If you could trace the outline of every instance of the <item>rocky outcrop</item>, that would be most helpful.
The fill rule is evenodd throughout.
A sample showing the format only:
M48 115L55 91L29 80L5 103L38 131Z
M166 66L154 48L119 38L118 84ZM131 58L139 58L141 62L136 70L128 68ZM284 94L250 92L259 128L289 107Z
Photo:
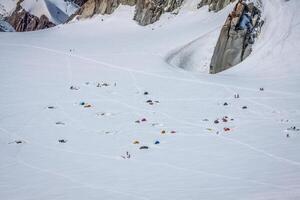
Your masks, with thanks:
M39 18L33 15L26 11L19 5L18 4L16 10L5 20L18 32L31 31L43 29L48 28L55 26L55 24L49 21L49 19L44 15L43 15Z
M87 2L87 0L68 0L70 1L81 7L83 4Z
M201 0L201 1L198 5L197 7L198 9L204 6L208 5L209 7L209 11L213 11L217 12L221 10L225 7L230 3L236 1L234 0Z
M59 1L41 0L31 1L33 0L14 0L15 6L12 7L10 11L6 11L5 7L0 5L0 20L4 21L10 24L14 29L10 29L10 32L14 30L20 32L28 31L32 31L49 28L59 24L65 23L68 20L70 15L78 10L79 6L88 0L63 0Z
M113 13L118 6L123 5L135 6L135 13L133 19L137 21L139 24L144 26L156 22L164 12L171 12L181 6L183 0L88 0L74 15L70 17L70 21L71 20L76 17L77 19L91 17L97 14L109 14Z
M247 57L249 56L252 51L252 46L258 36L260 32L261 27L263 24L263 20L260 19L261 12L253 3L249 4L242 3L238 3L235 7L233 12L229 15L226 21L224 26L222 27L220 35L211 60L210 67L210 73L214 74L220 72L229 68L243 61ZM244 23L246 18L250 23Z
M17 3L16 8L12 14L10 16L5 19L17 32L32 31L48 28L55 26L55 24L49 21L49 20L44 14L40 17L35 16L31 14L24 9L22 8L21 4L24 0L19 0Z
M121 4L126 5L135 5L137 1L133 0L87 0L83 5L75 14L70 17L70 20L77 16L78 19L82 18L86 18L91 17L97 14L103 14L101 15L108 14L112 14L117 7Z
M144 26L150 24L151 24L159 20L160 17L163 12L163 6L158 3L155 2L150 0L138 0L136 6L135 14L133 19L137 21L139 24Z
M183 1L184 0L138 0L136 6L134 18L139 24L144 26L150 24L151 24L159 20L160 16L165 12L171 12L178 8L182 5Z

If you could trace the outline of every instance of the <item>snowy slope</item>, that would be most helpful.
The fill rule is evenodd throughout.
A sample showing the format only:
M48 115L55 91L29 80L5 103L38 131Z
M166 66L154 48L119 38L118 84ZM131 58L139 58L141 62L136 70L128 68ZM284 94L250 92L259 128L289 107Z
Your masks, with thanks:
M25 199L71 199L192 199L249 200L269 199L276 200L300 198L300 131L286 131L291 126L300 127L300 110L299 41L300 1L264 0L266 25L252 55L244 62L228 71L215 75L185 71L167 63L170 54L177 61L183 56L194 67L197 61L204 63L203 59L209 59L215 38L231 8L226 9L217 14L208 12L205 8L197 10L187 8L176 16L164 15L161 21L146 27L138 26L131 18L134 11L132 7L120 7L112 16L100 16L90 19L41 31L26 33L0 33L0 199L20 200ZM145 102L149 99L160 101L152 106ZM101 82L110 83L107 87L96 87ZM150 146L148 150L139 150L140 145ZM83 101L92 106L87 108L79 104ZM123 159L127 151L131 154L130 159ZM228 122L221 122L223 116L228 116ZM240 94L239 99L232 98L236 92ZM58 143L58 139L66 139L67 143ZM73 84L79 90L69 90ZM134 123L146 117L146 122ZM213 123L217 118L221 120L219 124ZM132 144L137 139L141 144ZM259 87L264 87L265 91L259 91ZM166 130L167 134L161 134L161 130ZM15 140L24 142L16 145ZM226 133L223 128L231 128ZM150 95L143 95L146 90ZM154 144L157 139L161 144ZM187 1L186 5L194 3ZM223 106L226 101L229 105Z
M166 62L173 66L175 66L189 71L209 73L209 69L210 61L213 54L214 48L217 42L219 36L220 30L224 22L224 13L216 13L213 15L217 15L213 22L209 20L207 22L211 26L204 26L210 28L203 34L186 44L180 46L169 52L169 53L166 57ZM235 4L231 4L225 8L225 13L229 13L233 8ZM202 8L201 7L200 12L204 12L208 9L206 6ZM183 10L191 6L188 3ZM192 4L194 8L198 6Z
M17 2L17 0L0 0L0 19L2 15L3 16L5 17L9 16L10 13L13 12L14 8L15 9Z

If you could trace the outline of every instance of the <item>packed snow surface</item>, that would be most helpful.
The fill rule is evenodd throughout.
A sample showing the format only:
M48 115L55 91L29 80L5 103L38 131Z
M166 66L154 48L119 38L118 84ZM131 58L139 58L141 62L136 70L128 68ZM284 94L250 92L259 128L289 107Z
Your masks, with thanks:
M17 0L0 0L0 18L1 20L1 16L7 17L15 8L17 3Z
M219 31L233 5L218 13L207 13L207 7L197 10L187 6L177 16L164 15L160 21L147 27L138 26L132 19L134 8L120 7L112 16L100 16L90 19L41 31L26 33L0 33L0 198L7 200L46 200L59 199L63 200L100 199L144 199L148 200L173 199L254 200L261 199L300 199L300 131L300 71L299 67L300 57L299 43L300 39L300 1L264 0L265 26L252 54L246 61L223 73L210 76L206 71ZM181 66L191 66L189 71L176 67ZM186 5L195 5L188 0ZM233 98L238 93L240 98Z

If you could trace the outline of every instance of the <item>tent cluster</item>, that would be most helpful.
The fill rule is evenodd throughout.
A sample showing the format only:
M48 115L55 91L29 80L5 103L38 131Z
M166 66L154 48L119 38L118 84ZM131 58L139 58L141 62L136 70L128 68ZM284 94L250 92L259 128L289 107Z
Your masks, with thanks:
M149 125L154 128L157 127L163 127L165 126L161 123L150 123L151 120L150 120L145 117L141 117L141 118L135 120L133 123L143 125L141 124L148 125ZM151 144L145 144L140 140L133 140L132 143L133 145L137 145L139 150L145 150L150 149L151 145ZM85 86L89 86L93 85L98 88L107 87L111 86L111 84L106 82L97 82L93 83L89 82L85 82ZM168 130L159 128L161 129L157 131L157 134L164 135L178 133L174 130ZM76 104L84 108L90 108L94 109L93 105L84 101L80 102ZM160 103L161 102L157 100L153 100L149 98L149 99L145 101L146 104L151 105L155 105ZM98 117L110 116L114 114L107 112L97 112L96 115ZM132 154L127 150L123 155L119 155L124 159L128 159L132 158ZM157 138L155 138L152 144L152 145L157 145L161 144L161 141ZM116 131L102 131L99 133L107 135L109 134L116 133ZM74 90L76 91L81 89L79 88L81 87L72 85L71 87L70 85L70 90ZM144 96L150 96L150 93L147 91L140 93ZM64 139L59 139L58 142L61 143L65 143L68 141ZM58 121L60 122L56 122L57 125L66 125L64 124L66 123ZM116 83L114 85L116 88ZM54 110L54 105L53 108Z
M224 124L234 121L234 119L232 118L227 117L229 116L223 116L223 117L215 119L213 122L216 126L217 124L221 125L223 127L222 123L223 124ZM227 126L223 128L223 130L224 132L228 132L232 130L232 128L228 128ZM209 131L214 131L214 129L210 128L206 129ZM219 131L216 131L216 134L219 134Z
M156 131L156 136L153 138L152 143L147 143L137 139L130 142L132 145L136 146L138 150L149 150L151 147L162 144L158 136L159 134L162 137L167 137L162 135L176 134L178 132L174 129L168 130L162 123L152 122L144 116L133 122L136 124L143 125L141 124L148 125L153 128L161 127ZM205 129L210 132L214 132L217 134L223 133L226 134L234 132L234 127L232 123L235 119L224 115L226 116L219 117L212 120L214 126L210 128ZM293 126L285 130L287 131L286 137L289 138L292 132L296 132L300 131L300 129L295 126ZM94 109L91 104L82 101L75 104L81 107ZM132 154L127 150L125 154L119 156L124 159L128 159L132 158ZM113 116L114 114L107 112L98 112L95 116ZM101 131L101 134L110 135L119 132L112 130L107 131ZM52 111L59 108L53 105L48 105L44 108ZM65 144L69 141L65 138L61 138L56 141L61 144ZM16 140L9 143L10 144L23 144L26 142L23 140ZM67 125L62 121L56 121L55 124L62 126ZM79 90L79 87L71 86L70 90ZM234 94L234 99L238 100L240 96L238 94ZM227 106L232 102L225 102L222 106ZM201 121L205 122L209 122L209 119L206 118ZM147 100L148 103L155 102L160 102L158 101ZM141 94L144 95L149 95L148 91ZM289 120L281 120L281 122L289 122ZM243 106L242 109L247 109L247 106ZM259 91L263 91L262 88L259 88ZM155 131L152 132L155 134ZM87 82L89 84L91 83Z
M133 140L132 144L137 145L139 145L139 149L141 150L150 149L150 146L148 145L140 145L143 143L139 140ZM177 133L175 130L169 130L163 129L159 131L160 135L174 134ZM135 121L134 123L138 124L142 124L143 123L148 124L146 123L150 121L148 119L144 117L145 118L141 118ZM150 123L151 125L151 127L162 126L163 126L162 124L158 123ZM154 140L153 144L156 145L157 145L161 144L160 140L156 139L157 140ZM123 157L122 155L121 157Z

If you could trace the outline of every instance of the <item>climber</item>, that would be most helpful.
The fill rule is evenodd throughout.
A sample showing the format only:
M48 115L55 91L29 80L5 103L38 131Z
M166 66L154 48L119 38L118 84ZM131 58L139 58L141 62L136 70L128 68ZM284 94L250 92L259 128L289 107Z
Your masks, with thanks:
M239 98L239 94L235 94L234 97L235 98Z
M131 155L127 150L126 155L126 156L128 159L132 156Z

